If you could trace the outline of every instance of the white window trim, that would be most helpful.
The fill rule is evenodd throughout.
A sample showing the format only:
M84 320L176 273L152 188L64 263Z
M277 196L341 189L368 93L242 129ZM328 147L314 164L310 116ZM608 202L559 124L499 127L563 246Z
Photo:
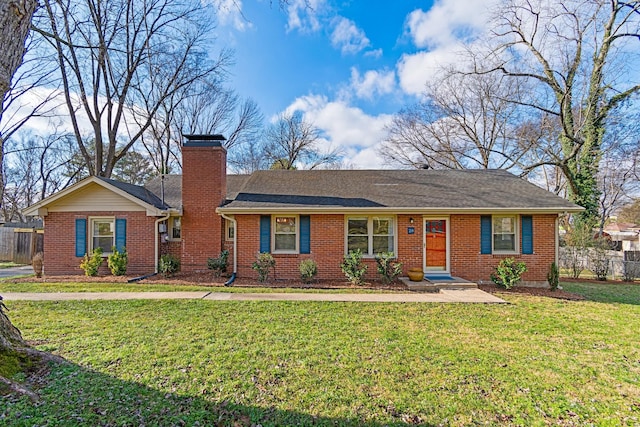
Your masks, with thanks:
M225 241L229 242L230 241L234 241L233 236L230 236L230 230L233 230L235 235L235 231L234 222L230 220L225 218Z
M300 224L299 215L295 214L273 214L271 217L271 254L299 254L299 244ZM295 250L275 250L276 224L276 218L281 217L289 218L287 217L295 218Z
M113 226L113 234L112 247L115 246L116 237L115 224L115 217L88 217L88 233L89 239L88 246L90 254L93 253L94 247L94 236L93 232L94 226L94 222L97 221L103 222L110 221ZM110 250L108 251L103 251L102 256L104 258L109 256L113 252Z
M491 236L492 254L501 255L515 255L520 254L520 226L519 215L491 215ZM494 218L508 218L514 218L514 250L496 250L494 247L494 238L495 234L494 229Z
M167 241L181 241L182 239L181 237L179 238L173 238L174 219L179 217L181 221L182 217L173 216L175 217L170 217L167 221ZM181 225L181 235L182 237L182 223Z
M360 214L362 215L353 214L355 215L344 215L344 254L348 254L348 225L349 219L356 219L360 218L362 219L367 218L367 230L368 246L367 253L362 254L362 258L374 258L376 254L368 252L373 249L373 218L375 217L392 219L392 233L394 249L393 253L395 258L397 258L398 237L397 228L397 215Z

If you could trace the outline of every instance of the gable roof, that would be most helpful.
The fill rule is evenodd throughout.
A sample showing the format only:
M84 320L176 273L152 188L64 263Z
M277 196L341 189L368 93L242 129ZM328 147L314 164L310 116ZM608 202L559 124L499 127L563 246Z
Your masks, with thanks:
M256 171L248 178L235 198L218 210L225 213L248 212L254 210L271 211L299 210L332 211L348 210L439 211L506 211L577 212L583 208L503 170L307 170L303 171Z
M168 209L168 206L161 201L157 196L143 187L102 177L91 176L58 192L23 210L24 215L29 216L41 216L46 215L48 211L48 207L57 201L71 195L76 192L91 185L98 185L140 206L146 210L148 215L156 216L160 215L162 211Z

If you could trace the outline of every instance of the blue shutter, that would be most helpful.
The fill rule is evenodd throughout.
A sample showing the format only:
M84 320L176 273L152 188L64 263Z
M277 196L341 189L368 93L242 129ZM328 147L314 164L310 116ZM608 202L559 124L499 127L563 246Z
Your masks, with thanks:
M481 235L480 254L492 254L492 217L488 215L482 215L481 218Z
M120 252L124 251L126 244L126 219L116 219L115 224L115 243L116 249Z
M87 219L75 219L75 257L83 257L87 251Z
M521 238L522 254L533 254L533 233L532 216L521 216Z
M310 254L310 216L306 216L300 216L299 223L300 242L299 249L301 254Z
M262 215L260 218L260 253L266 253L270 252L271 223L271 217L268 215Z

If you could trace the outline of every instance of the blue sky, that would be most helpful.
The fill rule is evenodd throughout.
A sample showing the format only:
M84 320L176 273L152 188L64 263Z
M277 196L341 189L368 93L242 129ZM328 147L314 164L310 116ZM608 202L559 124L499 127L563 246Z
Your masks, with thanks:
M268 121L283 112L297 110L304 114L305 119L322 130L325 147L341 147L350 166L358 168L378 168L387 166L377 154L379 144L385 137L384 128L399 109L418 100L425 83L438 65L454 61L460 45L460 38L486 26L486 12L491 0L464 2L449 0L427 1L401 0L308 0L311 8L305 7L305 0L290 0L288 8L280 9L277 1L259 0L213 0L219 7L216 48L227 46L235 50L235 64L231 70L230 84L244 97L255 99Z

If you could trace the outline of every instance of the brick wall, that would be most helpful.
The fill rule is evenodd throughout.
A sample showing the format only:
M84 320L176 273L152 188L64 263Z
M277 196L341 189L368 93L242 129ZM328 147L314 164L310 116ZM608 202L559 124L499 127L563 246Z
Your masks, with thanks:
M524 274L522 280L530 282L546 282L546 276L551 263L555 260L555 243L556 221L557 215L550 214L546 215L533 215L533 245L534 253L529 255L518 254L514 255L480 254L480 215L451 215L451 273L456 276L475 281L491 282L490 276L496 266L502 258L512 257L519 261L524 261L529 270Z
M226 151L223 147L209 146L192 147L182 146L183 167L182 182L182 199L183 203L181 271L192 271L207 270L207 257L218 256L222 248L224 220L214 211L223 202L226 196Z
M533 215L534 255L480 255L480 215L450 215L450 252L451 274L473 281L489 281L491 273L501 258L512 256L527 263L529 271L522 277L525 281L544 282L550 265L555 260L555 225L556 215ZM310 216L311 224L311 254L273 254L276 261L275 278L280 279L297 279L299 275L298 265L303 259L312 258L318 263L318 279L345 279L339 267L344 255L344 235L345 231L344 214L319 214ZM421 215L397 215L398 260L402 262L404 274L410 267L423 267L423 220ZM236 231L239 250L238 267L238 277L256 278L257 274L251 269L251 265L255 260L259 250L260 215L236 215L238 226ZM378 277L374 259L364 259L368 266L367 279ZM414 234L409 234L409 227L413 227Z
M53 275L84 274L79 266L83 258L75 256L75 222L77 218L88 219L92 217L108 217L123 218L127 220L126 248L129 258L127 275L139 275L152 273L155 267L154 260L155 251L154 234L155 218L146 216L146 212L116 212L100 211L79 213L69 212L50 212L45 218L44 249L45 258L44 263L44 275ZM110 274L105 260L98 274L105 275ZM87 244L90 238L90 233L87 233Z

